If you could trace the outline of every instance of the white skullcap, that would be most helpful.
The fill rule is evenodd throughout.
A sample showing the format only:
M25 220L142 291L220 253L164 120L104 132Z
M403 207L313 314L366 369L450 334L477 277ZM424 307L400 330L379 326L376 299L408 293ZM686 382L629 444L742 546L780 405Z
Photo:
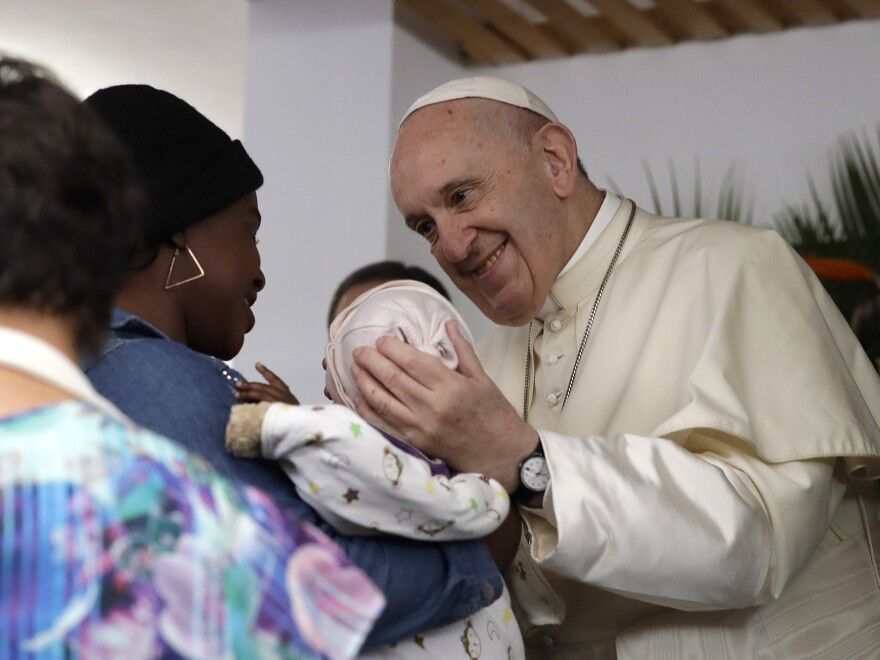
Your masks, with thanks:
M509 81L493 77L481 76L453 80L437 87L419 98L411 105L402 118L399 127L414 112L426 106L448 101L467 98L480 98L497 101L532 111L554 122L558 122L556 115L539 97L524 87Z
M450 369L458 368L458 356L446 331L446 323L451 320L457 320L462 336L473 346L474 341L469 329L451 303L431 287L413 280L399 280L389 282L368 290L357 298L334 319L329 330L330 337L325 351L327 391L333 400L353 408L353 400L359 391L351 374L354 349L362 346L373 347L381 336L393 336L422 351L437 357Z

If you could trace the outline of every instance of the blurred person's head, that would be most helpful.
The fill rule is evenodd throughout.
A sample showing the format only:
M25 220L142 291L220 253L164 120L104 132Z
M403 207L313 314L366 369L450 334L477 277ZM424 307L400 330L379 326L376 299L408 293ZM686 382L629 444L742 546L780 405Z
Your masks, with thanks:
M432 288L449 301L449 293L439 280L428 272L417 266L407 265L399 261L387 260L365 265L349 274L337 287L332 297L328 313L327 325L330 326L337 315L363 293L372 288L381 284L397 280L412 280L420 282Z
M394 337L430 355L437 357L450 369L457 369L458 357L446 328L447 321L453 320L457 322L462 336L473 345L473 338L468 327L450 302L433 288L415 280L394 280L371 288L357 298L334 319L330 327L330 336L325 353L326 375L326 394L332 401L354 408L353 402L359 391L351 373L354 349L361 347L375 347L377 340L385 336Z
M143 236L145 249L133 263L134 271L125 283L117 304L147 320L173 339L197 351L227 360L238 353L255 320L250 308L266 281L261 269L256 237L261 221L256 192L263 182L262 174L238 140L234 140L191 105L171 93L145 85L120 85L98 90L85 101L103 118L130 151L147 192L149 210Z
M69 326L77 352L97 351L107 326L114 295L141 241L142 193L126 151L95 113L66 90L48 71L36 65L11 58L0 58L0 308L8 313L15 311L59 319Z

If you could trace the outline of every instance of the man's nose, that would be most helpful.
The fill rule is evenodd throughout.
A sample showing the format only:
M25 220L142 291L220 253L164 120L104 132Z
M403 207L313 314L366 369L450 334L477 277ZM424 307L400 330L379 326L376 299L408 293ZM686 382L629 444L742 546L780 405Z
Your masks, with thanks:
M477 235L477 231L471 227L463 224L455 220L453 220L439 230L438 246L446 260L451 263L457 263L465 260L471 251L471 247Z

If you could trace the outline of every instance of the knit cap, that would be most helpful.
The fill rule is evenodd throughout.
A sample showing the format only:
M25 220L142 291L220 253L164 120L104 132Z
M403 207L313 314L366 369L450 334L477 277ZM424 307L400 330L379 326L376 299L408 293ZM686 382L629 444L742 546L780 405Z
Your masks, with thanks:
M458 367L458 357L446 330L446 323L451 320L457 321L462 335L472 346L474 341L469 329L452 304L431 287L415 280L396 280L372 288L357 298L335 318L330 328L330 337L325 353L327 390L333 400L353 408L353 401L359 391L351 374L354 350L360 346L373 347L381 336L393 336L422 351L439 358L450 370Z
M233 141L226 133L189 104L171 93L147 85L135 84L108 87L97 91L86 99L85 103L94 109L130 151L148 195L148 216L145 232L145 241L148 246L157 245L175 233L225 208L262 185L263 176L238 139Z

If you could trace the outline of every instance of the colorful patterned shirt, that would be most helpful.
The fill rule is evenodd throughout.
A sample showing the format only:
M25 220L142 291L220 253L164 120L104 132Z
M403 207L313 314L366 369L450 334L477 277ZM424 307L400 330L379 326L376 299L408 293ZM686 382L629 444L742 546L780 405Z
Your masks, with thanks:
M350 657L356 654L384 603L380 592L322 532L278 510L260 490L231 484L202 459L150 432L114 421L85 403L71 402L41 408L0 420L0 659L19 657L153 658L162 657L261 658Z

